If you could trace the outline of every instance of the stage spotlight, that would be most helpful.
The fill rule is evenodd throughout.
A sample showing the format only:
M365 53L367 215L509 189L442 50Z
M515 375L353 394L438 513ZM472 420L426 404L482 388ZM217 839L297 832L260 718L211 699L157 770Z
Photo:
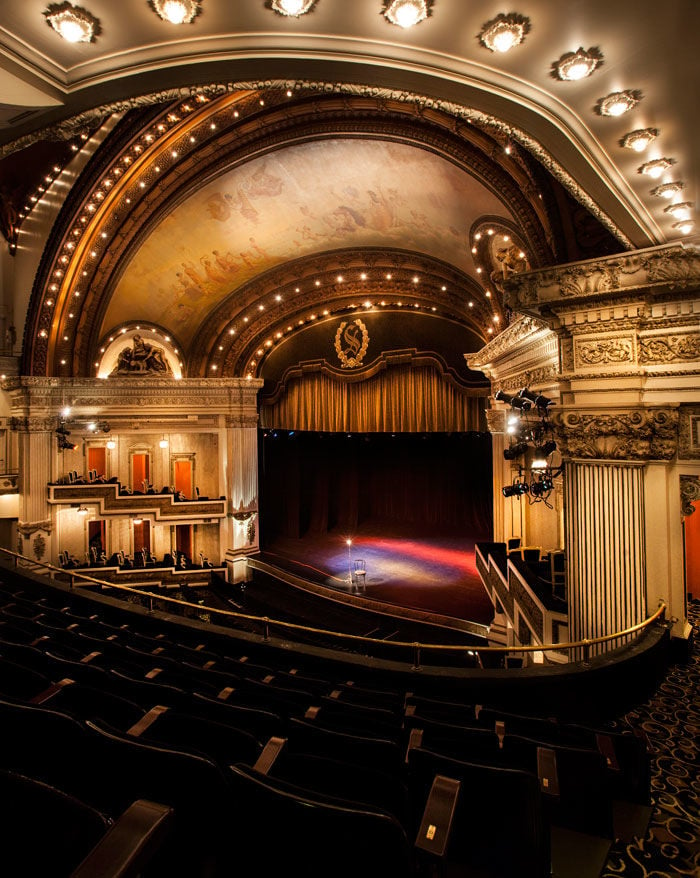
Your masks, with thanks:
M557 443L553 440L548 440L540 446L536 447L535 452L536 457L542 457L546 458L551 454L557 449Z
M59 450L76 450L77 445L68 440L70 433L64 422L60 422L55 432L57 437L58 447Z
M529 487L527 483L516 481L511 485L503 487L502 492L504 497L510 498L511 497L523 495L528 493Z
M523 388L518 392L518 397L525 399L533 403L538 410L546 412L548 406L552 405L552 400L532 392L527 388Z
M494 399L505 402L511 405L511 407L526 411L530 409L532 404L530 400L509 394L502 390L498 390L494 395Z
M524 454L527 450L529 446L526 442L518 442L503 451L504 460L515 460Z

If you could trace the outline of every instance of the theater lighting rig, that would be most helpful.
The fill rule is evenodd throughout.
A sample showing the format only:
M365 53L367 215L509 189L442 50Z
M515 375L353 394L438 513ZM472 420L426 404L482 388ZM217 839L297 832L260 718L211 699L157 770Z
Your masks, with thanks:
M517 394L511 395L499 389L493 397L512 406L508 416L506 431L510 437L510 445L503 452L505 460L514 461L522 460L512 484L502 488L503 496L507 498L527 496L529 503L544 502L548 508L553 508L548 499L554 488L554 479L563 473L563 467L552 465L552 456L557 450L553 427L549 419L549 409L553 403L549 398L523 387Z

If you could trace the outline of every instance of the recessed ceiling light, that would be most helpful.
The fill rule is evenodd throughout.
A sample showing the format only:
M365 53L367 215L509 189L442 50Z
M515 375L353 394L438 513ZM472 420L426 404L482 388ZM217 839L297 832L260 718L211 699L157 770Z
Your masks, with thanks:
M298 17L311 11L317 0L268 0L267 6L277 13L285 16Z
M637 105L642 98L642 93L638 90L625 90L618 92L614 92L599 100L595 108L596 112L600 115L605 116L619 116L632 109Z
M673 223L673 228L679 231L683 234L688 234L693 231L694 227L694 222L691 220L684 220L679 222Z
M530 20L526 17L516 13L500 14L495 18L485 23L479 35L480 42L491 51L503 53L508 51L521 43L530 29Z
M101 27L98 19L82 7L76 6L68 2L50 4L43 13L49 26L53 28L61 37L69 42L94 42L95 38L101 33Z
M673 181L656 187L651 190L651 194L660 197L667 199L671 199L677 194L681 192L684 187L683 181Z
M664 209L664 213L668 213L678 220L688 220L690 217L690 212L694 206L692 202L679 202L665 207Z
M659 130L655 128L646 128L633 131L624 136L620 142L620 146L639 152L644 151L647 147L659 134Z
M387 0L384 4L383 15L392 24L405 28L412 27L431 15L433 0Z
M665 158L666 157L653 160L645 163L638 168L638 173L646 175L656 179L660 177L668 167L675 163L675 159Z
M159 17L166 22L176 25L187 23L192 23L195 18L201 13L201 6L199 0L149 0L149 4Z
M599 67L603 64L603 55L597 47L591 47L587 51L580 47L577 51L564 54L560 59L552 64L552 75L557 79L564 81L574 81L588 77Z

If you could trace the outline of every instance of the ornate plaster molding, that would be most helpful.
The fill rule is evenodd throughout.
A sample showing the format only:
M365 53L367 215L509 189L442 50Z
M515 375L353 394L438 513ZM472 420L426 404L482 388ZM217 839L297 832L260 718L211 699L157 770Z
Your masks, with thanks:
M529 315L522 315L516 319L495 338L475 353L464 355L469 368L475 371L482 371L488 366L504 356L511 357L514 349L532 343L539 334L548 330L546 323Z
M508 411L504 408L487 408L485 413L487 424L488 432L493 433L506 433L507 417Z
M679 412L677 408L626 409L605 412L555 411L551 417L562 456L566 458L582 458L637 461L654 460L671 460L678 450L679 426Z
M700 360L700 332L690 332L686 333L660 336L661 335L642 337L639 341L639 362L647 364L659 363L663 364L678 362L684 363L695 360Z
M17 528L18 534L25 538L29 537L33 534L39 532L43 532L47 534L51 534L53 530L53 522L49 519L35 522L19 522Z
M688 475L680 475L680 481L681 503L681 511L684 516L688 516L697 511L694 502L700 500L700 476Z
M513 276L506 283L506 303L516 311L526 311L558 302L569 302L604 296L609 302L611 294L628 295L633 292L667 293L694 290L700 285L700 247L695 244L678 244L674 243L631 253L604 257L550 269L539 270Z
M221 82L159 91L119 101L106 103L63 121L48 129L41 129L0 148L0 158L41 139L71 139L113 114L123 114L134 109L194 98L200 93L211 99L225 94L248 90L257 92L273 89L356 96L413 105L416 114L421 115L436 111L478 127L506 143L510 141L517 142L535 157L561 185L625 246L632 248L633 243L541 143L525 131L485 112L455 102L428 97L409 91L357 84L314 80L256 80L250 81Z

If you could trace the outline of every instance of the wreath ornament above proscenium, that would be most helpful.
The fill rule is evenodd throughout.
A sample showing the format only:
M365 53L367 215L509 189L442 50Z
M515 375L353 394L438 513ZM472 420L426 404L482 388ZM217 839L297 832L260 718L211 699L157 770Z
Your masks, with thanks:
M367 351L369 340L369 334L365 325L358 317L350 324L346 321L342 321L336 333L334 345L336 353L341 363L342 368L353 368L360 365ZM361 344L349 331L355 324L361 332ZM346 347L341 343L344 339ZM348 326L348 332L345 331Z

